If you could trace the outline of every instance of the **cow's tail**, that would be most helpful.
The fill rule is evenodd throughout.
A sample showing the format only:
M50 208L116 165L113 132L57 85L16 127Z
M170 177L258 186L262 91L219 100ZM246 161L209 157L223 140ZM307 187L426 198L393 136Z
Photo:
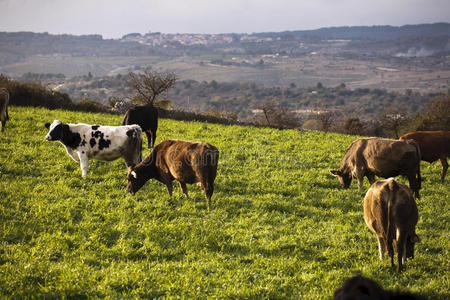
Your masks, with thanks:
M126 133L129 138L129 143L131 147L131 148L135 149L135 150L138 155L138 162L142 162L142 130L140 126L138 125L133 125L131 129L129 129Z
M129 125L131 124L128 124L129 114L129 110L128 110L125 115L123 120L122 125Z
M417 142L411 140L411 144L416 148L416 152L418 157L417 162L417 188L418 190L421 189L421 180L422 182L420 171L421 153L420 148Z
M386 214L387 222L383 224L387 224L386 233L387 233L386 237L388 238L386 242L387 242L395 238L395 233L396 235L394 228L392 228L391 215L392 205L394 201L395 194L397 193L398 187L397 183L396 182L393 178L390 178L388 183L388 187L385 187L385 191L387 191L386 195L387 195L386 201L387 207L384 211L386 211L387 216Z

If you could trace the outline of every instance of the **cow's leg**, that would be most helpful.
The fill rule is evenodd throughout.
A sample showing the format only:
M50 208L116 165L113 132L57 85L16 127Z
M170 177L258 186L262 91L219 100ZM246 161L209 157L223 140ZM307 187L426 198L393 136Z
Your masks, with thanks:
M7 108L6 106L6 120L10 120L9 119L8 106Z
M405 235L400 232L400 233L396 241L397 247L397 261L398 265L397 268L397 272L400 273L402 272L402 268L403 264L406 260L406 249L405 245L406 243L406 239Z
M445 157L441 157L440 160L442 167L441 178L441 182L445 182L444 181L448 167L447 158Z
M134 154L128 154L123 156L125 163L127 168L137 165L140 161L140 155L136 153L132 153Z
M201 186L205 192L207 207L208 205L208 209L210 209L211 203L211 198L214 190L213 183L209 183L207 179L203 178L201 180Z
M394 260L393 258L394 254L393 243L393 239L388 238L387 243L387 250L389 258L389 262L391 265L391 267L394 267Z
M418 182L416 178L415 174L414 174L406 176L408 177L409 185L414 194L414 196L416 199L420 199L419 188Z
M66 147L66 151L67 153L74 161L78 163L80 162L80 158L78 152L76 152L72 150L70 149L72 148ZM83 154L82 152L81 154Z
M82 173L82 178L85 178L87 175L88 163L88 159L87 155L80 153L79 152L79 157L80 165Z
M186 184L181 182L179 182L180 188L181 186L182 191L185 196L185 197L189 198Z
M147 137L148 143L148 148L151 149L152 141L152 135L150 130L146 130L145 133Z
M7 118L6 111L4 112L6 113L0 112L0 118L2 126L1 131L2 132L4 131L6 123Z
M360 191L364 190L363 189L364 179L364 174L363 176L360 172L358 175L357 173L358 189Z
M156 128L153 132L152 130L152 147L153 149L156 139Z
M172 183L171 181L167 181L165 182L169 195L170 199L172 196L172 192L173 188Z
M371 173L365 175L368 179L371 186L375 181L375 175Z
M380 260L383 260L385 251L386 249L386 244L385 240L381 237L377 236L379 249Z

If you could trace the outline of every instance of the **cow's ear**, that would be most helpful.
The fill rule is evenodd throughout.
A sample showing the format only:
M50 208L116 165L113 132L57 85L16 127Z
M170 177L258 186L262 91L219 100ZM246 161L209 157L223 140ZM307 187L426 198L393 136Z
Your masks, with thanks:
M45 126L48 130L49 129L51 124L47 122L46 124L45 122Z
M413 238L413 242L416 243L420 243L421 241L420 237L416 234L415 234Z
M338 170L330 170L330 173L334 176L342 176L342 172Z

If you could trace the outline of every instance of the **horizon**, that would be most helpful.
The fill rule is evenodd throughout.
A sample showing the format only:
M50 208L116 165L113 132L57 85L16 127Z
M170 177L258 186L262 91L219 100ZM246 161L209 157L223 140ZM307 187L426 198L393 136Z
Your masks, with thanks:
M210 33L188 32L161 32L157 31L139 32L131 32L125 33L121 36L116 38L110 38L106 37L99 33L74 34L68 33L57 33L45 31L32 31L28 30L14 31L0 31L6 33L29 33L38 34L61 35L65 35L81 37L82 36L87 36L100 35L104 39L122 39L124 36L132 34L139 34L142 36L152 33L166 34L170 34L177 35L175 34L204 35L225 35L230 34L245 35L249 35L265 33L275 33L294 32L311 31L315 31L324 29L341 28L345 28L360 27L365 28L382 27L386 27L399 28L409 26L431 25L440 24L450 24L450 22L433 22L431 23L421 23L413 24L393 25L388 24L370 25L351 25L331 26L308 29L297 29L277 31L270 31L248 32L230 32Z
M320 0L313 2L305 1L281 0L275 3L268 0L230 0L226 1L220 0L211 1L197 0L181 3L174 0L134 0L130 2L99 0L95 1L81 0L75 3L67 0L45 0L37 2L25 0L0 0L0 9L3 13L0 23L1 32L24 32L47 33L55 35L100 35L106 39L118 39L130 33L140 33L159 32L167 34L246 34L270 32L302 31L336 27L373 26L389 26L398 27L402 26L450 22L450 3L446 0L405 0L392 2L387 0L372 1L348 0L342 1Z

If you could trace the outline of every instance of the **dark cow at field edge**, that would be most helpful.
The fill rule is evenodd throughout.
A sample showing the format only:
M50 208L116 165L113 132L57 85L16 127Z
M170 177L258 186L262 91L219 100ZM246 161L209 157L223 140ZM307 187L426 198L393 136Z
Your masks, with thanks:
M414 244L421 241L415 232L415 228L418 221L418 209L411 190L405 185L391 178L388 179L375 182L368 191L364 199L364 219L368 227L376 236L378 240L380 259L383 259L386 250L392 267L394 267L394 251L392 243L395 239L397 248L397 259L398 263L397 270L400 274L408 257L414 258Z
M138 125L120 126L105 126L82 124L65 124L58 120L54 120L52 124L46 122L45 126L49 131L45 138L48 141L60 141L64 146L69 156L75 161L80 163L83 178L87 176L88 162L89 158L110 161L123 156L127 167L135 165L141 161L142 133L141 129Z
M129 109L126 113L124 117L122 125L128 125L135 124L139 125L146 135L148 140L148 145L149 149L153 147L155 143L156 137L156 133L158 125L158 110L151 104L143 106L139 106Z
M421 295L408 292L398 291L384 290L373 280L360 275L357 275L346 280L341 288L337 289L334 294L334 300L357 300L361 299L370 300L392 300L396 299L409 300L425 300L426 298Z
M346 152L342 161L339 169L329 171L335 176L337 176L343 188L348 188L353 178L357 179L360 192L362 189L364 177L367 177L371 185L375 182L375 176L379 176L385 178L394 177L400 175L404 175L408 178L410 186L417 198L420 198L419 191L421 187L420 162L420 150L418 145L414 141L408 140L403 141L375 138L367 138L363 139L359 139L351 143Z
M5 88L0 88L0 119L2 126L1 132L2 131L3 132L5 128L6 124L6 121L9 120L8 108L9 100L9 93L7 89Z
M214 182L216 175L219 156L219 152L217 148L207 143L201 142L194 142L179 140L165 140L156 146L148 157L136 166L129 168L127 188L127 192L136 193L149 179L153 178L165 184L170 197L172 196L172 182L174 179L178 181L185 196L188 197L186 184L198 183L205 191L208 208L210 208L211 198L214 188Z
M447 159L450 155L450 131L419 131L410 133L400 136L400 140L414 140L419 146L421 153L421 160L431 163L439 159L442 165L441 180L443 183L448 168L448 164Z

